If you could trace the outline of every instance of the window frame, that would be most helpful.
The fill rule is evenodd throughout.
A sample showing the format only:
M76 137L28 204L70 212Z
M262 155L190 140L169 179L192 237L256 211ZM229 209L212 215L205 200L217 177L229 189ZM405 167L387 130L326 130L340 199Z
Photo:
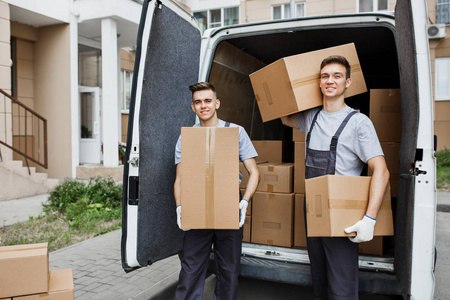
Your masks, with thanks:
M287 6L291 4L289 3L285 3L281 4L271 5L271 20L280 20L287 19L285 16L286 5ZM295 16L294 18L307 16L306 15L306 1L298 1L300 2L295 2L295 5L298 6L300 5L303 6L304 15L302 16ZM275 7L280 7L281 9L281 18L279 19L274 19L274 8L277 8Z
M129 81L130 87L130 101L131 99L131 88L134 72L126 69L121 69L121 83L120 81L121 87L121 95L120 93L121 101L121 113L124 114L129 114L129 107L127 110L126 105L127 100L126 97L126 83L127 73L130 74L130 83Z
M436 23L439 23L450 24L450 0L444 1L446 2L441 3L437 2L440 0L436 0ZM438 7L441 6L446 6L448 7L447 12L447 19L445 22L441 22L443 21L439 19L439 11Z
M236 24L240 24L241 23L240 16L240 6L227 6L229 7L224 7L211 9L196 11L192 12L193 15L206 12L206 17L207 15L206 22L206 26L205 30L212 28L216 28L226 26L224 23L225 19L224 20L225 14L225 9L228 9L237 8L238 12L238 23L236 23ZM212 27L211 24L211 12L216 10L220 10L220 25L218 26ZM214 24L219 24L219 22L214 22ZM234 24L232 24L232 25L236 25Z
M377 12L382 11L380 12L387 11L391 11L389 10L390 4L390 0L387 0L387 9L378 9L379 7L379 0L365 0L368 1L372 1L372 5L373 9L372 12ZM358 13L362 13L360 10L360 1L362 0L356 0L356 12Z
M450 99L450 57L437 57L439 58L435 58L434 65L435 63L434 84L434 100L437 101L449 101ZM447 72L443 72L447 75L447 78L446 83L444 83L447 88L447 95L439 95L438 92L438 87L439 79L438 81L439 63L442 61L446 61L447 64L446 69Z

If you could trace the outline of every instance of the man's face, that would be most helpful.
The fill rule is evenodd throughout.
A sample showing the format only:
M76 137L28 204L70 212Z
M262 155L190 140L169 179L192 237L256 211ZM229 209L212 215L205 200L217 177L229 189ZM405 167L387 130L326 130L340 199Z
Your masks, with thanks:
M193 93L193 100L191 104L192 109L196 114L200 120L204 121L208 121L216 115L216 111L220 106L220 100L216 98L214 92L210 90L201 90Z
M343 65L337 64L330 64L323 67L320 73L320 77L319 84L321 91L324 96L331 97L342 96L345 92L346 88L351 85L351 78L346 79L346 69Z

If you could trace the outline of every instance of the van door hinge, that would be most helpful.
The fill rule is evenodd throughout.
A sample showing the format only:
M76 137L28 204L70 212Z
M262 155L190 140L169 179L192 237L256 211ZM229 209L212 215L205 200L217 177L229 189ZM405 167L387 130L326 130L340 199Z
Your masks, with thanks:
M410 179L414 177L414 176L423 175L427 174L427 171L421 170L418 168L412 168L408 171L410 171L410 173L406 173L400 174L400 178L406 179Z
M131 205L138 205L139 199L139 177L137 176L130 176L129 178L128 191L129 191L128 198L128 204Z

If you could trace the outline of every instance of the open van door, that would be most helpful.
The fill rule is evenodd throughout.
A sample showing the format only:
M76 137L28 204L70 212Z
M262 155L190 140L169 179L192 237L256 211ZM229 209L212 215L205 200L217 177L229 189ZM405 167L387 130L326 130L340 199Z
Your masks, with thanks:
M198 81L201 34L192 17L172 1L144 1L138 34L136 56L132 88L126 152L126 162L124 168L123 186L122 239L121 246L123 267L127 272L139 267L148 265L177 253L181 250L183 233L177 226L175 204L173 196L173 185L175 177L174 150L182 126L193 126L195 119L190 107L191 97L188 86Z
M399 199L404 199L398 203L396 222L395 268L397 279L405 299L433 299L434 289L435 229L436 198L434 149L432 100L430 66L429 49L426 28L428 18L427 14L426 1L417 1L397 0L395 14L396 36L400 77L402 117L402 136L400 153L402 153L399 164L400 179L399 186Z

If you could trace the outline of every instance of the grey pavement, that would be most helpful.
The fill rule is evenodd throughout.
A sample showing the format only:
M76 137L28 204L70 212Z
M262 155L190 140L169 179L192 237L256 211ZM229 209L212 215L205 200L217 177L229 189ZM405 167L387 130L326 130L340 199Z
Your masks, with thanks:
M168 294L172 293L177 280L180 267L178 256L169 257L150 266L139 269L126 274L122 269L120 248L121 240L121 230L117 230L50 253L49 258L50 270L73 268L75 299L129 300L168 299ZM14 200L0 201L0 227L18 222L25 221L31 216L37 216L42 213L42 203L47 200L48 194ZM438 234L435 242L438 248L438 263L436 269L436 284L435 299L450 299L446 281L447 276L446 272L450 267L449 253L450 245L448 244L450 239L445 240ZM450 219L444 211L450 211L450 192L438 192L437 230L447 230L450 225Z

